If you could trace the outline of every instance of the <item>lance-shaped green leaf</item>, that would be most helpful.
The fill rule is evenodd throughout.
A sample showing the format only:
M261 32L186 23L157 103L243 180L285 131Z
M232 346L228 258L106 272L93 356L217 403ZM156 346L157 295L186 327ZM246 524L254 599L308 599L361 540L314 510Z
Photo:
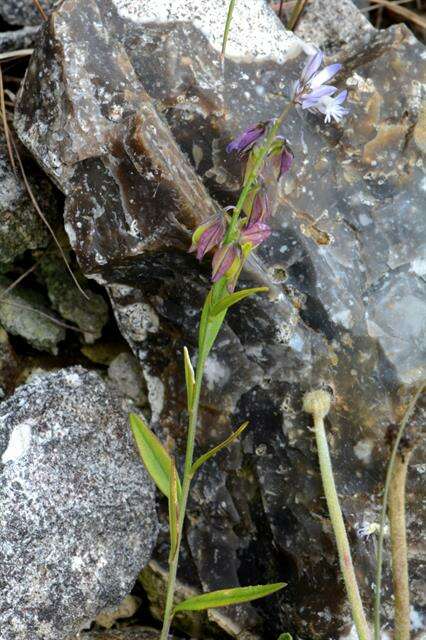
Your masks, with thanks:
M174 464L171 457L158 438L149 428L139 415L130 414L130 425L141 457L148 472L161 492L169 498L170 490L170 481L171 471ZM178 499L180 499L181 489L179 480L176 473L176 482Z
M197 596L191 597L175 606L174 613L182 611L198 611L213 608L237 604L261 598L272 594L284 587L286 583L274 583L276 584L263 585L226 589L212 592Z
M194 372L190 358L188 350L185 346L183 350L184 356L185 378L186 382L187 396L187 400L188 412L191 408L194 394L195 384L195 377Z
M293 640L291 634L286 632L287 633L283 633L279 636L278 640Z
M218 282L209 293L205 301L201 315L199 331L199 362L202 362L208 355L213 345L223 323L226 314L226 310L221 313L217 314L213 317L211 312L213 301L213 289L216 288L215 297L218 302L223 296L226 291L226 280L224 283Z
M225 311L231 306L254 294L268 291L268 287L256 287L235 292L226 296L221 300L211 307L210 315L214 317L221 313Z
M169 519L170 541L170 561L174 560L178 545L178 537L179 507L177 494L178 492L178 479L175 465L173 459L172 462L170 477L169 498L168 504L169 508Z
M250 422L244 422L241 426L226 439L221 443L216 446L209 451L198 458L194 463L191 470L191 475L194 475L201 465L205 463L209 459L215 455L220 451L229 445L238 438L241 433L245 430L249 423Z

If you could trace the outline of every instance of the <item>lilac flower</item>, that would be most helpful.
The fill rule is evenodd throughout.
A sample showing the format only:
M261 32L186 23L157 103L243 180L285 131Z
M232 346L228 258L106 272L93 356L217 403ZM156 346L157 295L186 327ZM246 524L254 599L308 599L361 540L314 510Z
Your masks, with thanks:
M249 250L250 250L256 247L269 237L271 231L270 227L266 224L262 222L256 222L255 224L251 224L247 227L241 232L239 240L242 245L249 245Z
M266 189L263 187L261 187L256 194L253 200L253 202L249 220L249 227L259 222L263 222L268 219L271 215L271 210L268 195Z
M319 71L321 65L323 60L323 53L319 51L308 58L307 62L300 76L300 80L296 82L293 91L293 100L301 105L303 109L313 110L320 100L335 93L338 90L333 86L325 84L330 80L338 73L342 66L340 63L331 64Z
M252 126L245 130L241 135L234 139L231 143L227 145L226 150L228 154L234 151L238 152L241 155L243 155L252 148L255 143L264 135L266 129L267 123L259 123Z
M212 266L212 281L216 282L225 275L231 278L235 277L239 270L241 265L241 248L236 244L227 244L229 245L224 245L217 249L213 257Z
M348 91L346 90L340 92L337 96L324 96L318 101L314 107L315 111L319 112L325 115L325 123L331 122L332 117L337 123L350 111L341 105L345 101Z
M212 217L196 229L193 235L190 252L196 251L196 255L198 260L202 259L206 253L210 251L215 247L220 245L224 237L226 229L223 215L219 214Z

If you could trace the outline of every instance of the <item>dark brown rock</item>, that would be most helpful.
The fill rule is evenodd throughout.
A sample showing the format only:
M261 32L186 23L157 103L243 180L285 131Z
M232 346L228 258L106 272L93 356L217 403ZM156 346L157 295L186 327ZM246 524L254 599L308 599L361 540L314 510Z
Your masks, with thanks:
M335 392L328 427L337 481L365 602L371 605L375 555L375 536L364 537L377 520L388 450L385 441L387 425L399 419L413 388L424 378L423 327L424 263L421 254L421 149L424 136L419 118L421 47L404 26L380 32L367 28L335 54L345 66L337 82L350 89L350 115L341 125L327 126L315 116L289 115L284 127L297 159L277 195L272 235L244 276L242 285L260 282L270 285L270 295L248 301L232 311L208 362L197 444L200 453L223 438L244 418L252 423L242 440L203 469L194 484L181 580L203 590L284 578L289 586L278 596L233 610L232 614L244 628L270 636L286 629L306 638L336 637L349 631L349 616L323 497L309 419L300 410L304 391L325 384ZM227 142L246 126L280 113L285 93L304 63L295 57L299 44L261 3L241 2L237 19L253 30L252 40L237 24L231 35L229 55L223 67L220 59L213 3L182 0L160 10L153 0L141 10L136 0L66 0L51 19L30 66L17 109L16 126L21 138L67 194L66 221L70 240L86 273L107 284L120 328L143 365L154 428L181 461L186 431L185 393L181 362L183 344L195 355L198 314L209 280L208 262L200 268L186 252L191 229L218 206L235 203L242 168L224 154ZM418 530L410 527L414 608L422 602L418 584L421 567ZM158 548L158 559L166 558L166 544ZM413 484L418 487L421 475L413 468ZM250 47L259 54L255 60L247 53ZM388 592L384 612L390 617ZM260 15L255 23L250 8Z

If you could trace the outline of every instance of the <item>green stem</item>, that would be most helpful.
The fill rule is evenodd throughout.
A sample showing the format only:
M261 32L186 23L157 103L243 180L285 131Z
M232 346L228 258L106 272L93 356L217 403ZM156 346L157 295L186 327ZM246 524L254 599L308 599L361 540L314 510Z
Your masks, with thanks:
M231 220L224 240L225 244L229 244L233 242L237 227L238 220L251 189L259 174L260 170L280 128L284 119L293 105L293 102L289 102L286 106L281 114L275 121L269 132L265 142L259 149L259 153L246 181L233 212Z
M221 55L223 59L225 56L226 47L229 35L230 28L234 9L236 0L230 0L226 21L222 44Z
M179 503L179 513L178 536L177 546L174 556L170 562L166 601L163 623L163 628L161 633L160 640L167 640L173 616L173 604L180 550L182 539L184 520L192 475L191 471L194 451L196 430L201 389L202 379L203 378L206 356L201 348L196 369L194 394L189 418L188 435L185 460L181 499Z
M389 520L392 558L392 568L394 599L394 640L410 640L410 603L407 546L405 500L407 470L412 451L408 450L397 456L389 492Z
M359 640L368 640L371 636L362 603L352 560L350 548L336 489L323 418L314 414L314 426L323 486L331 521L333 528L337 546L340 565L353 617Z
M412 399L402 420L392 451L386 475L384 490L383 495L377 551L374 614L374 640L380 640L380 618L381 596L382 569L383 555L383 546L385 523L388 501L389 489L399 446L405 429L425 385L422 384Z

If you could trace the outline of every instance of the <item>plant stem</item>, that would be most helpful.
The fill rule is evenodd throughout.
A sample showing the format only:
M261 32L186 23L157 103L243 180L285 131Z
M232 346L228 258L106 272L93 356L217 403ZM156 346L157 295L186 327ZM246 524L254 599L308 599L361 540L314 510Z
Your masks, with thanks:
M369 640L370 633L363 607L353 565L349 543L335 485L332 467L325 430L323 417L314 413L314 426L323 486L331 521L333 528L337 546L341 571L343 576L355 626L360 640Z
M383 495L377 551L374 613L374 640L380 640L380 617L381 595L382 569L383 555L383 544L385 523L388 501L388 497L389 489L394 467L400 442L413 411L425 385L422 384L410 402L402 420L395 440L387 470Z
M201 388L205 365L209 348L206 343L199 344L199 353L195 376L195 387L189 416L188 433L182 487L182 492L179 507L178 537L175 553L169 564L169 574L163 624L160 640L167 640L173 616L173 604L179 558L183 532L183 528L192 475L193 458ZM253 184L257 178L264 161L284 119L293 104L291 101L286 106L281 114L275 121L269 132L264 145L260 148L260 152L245 184L242 190L232 216L224 241L226 243L232 242L238 223L238 219ZM213 285L212 292L220 297L227 293L226 287L220 281ZM232 16L233 3L231 2L228 15L229 23Z
M206 357L201 348L196 369L194 394L189 418L188 433L182 489L181 499L179 503L179 513L178 536L176 551L169 567L169 575L163 625L160 640L167 640L172 620L173 604L180 550L182 539L184 519L188 499L191 480L192 476L191 472L195 442L195 438L202 381L204 370Z
M394 636L395 640L409 640L410 634L410 608L409 585L406 532L405 499L406 479L409 460L412 452L408 451L398 455L395 463L389 491L389 518L392 560L392 567L394 598L394 617L395 621Z
M225 244L230 244L234 239L239 216L244 206L246 200L256 179L273 142L281 126L284 119L293 105L293 100L286 106L281 114L275 121L270 129L265 142L259 150L258 155L249 175L242 190L236 205L224 240Z
M226 47L229 35L230 28L234 9L236 0L230 0L226 21L223 38L222 42L222 46L221 53L222 59L225 57Z

